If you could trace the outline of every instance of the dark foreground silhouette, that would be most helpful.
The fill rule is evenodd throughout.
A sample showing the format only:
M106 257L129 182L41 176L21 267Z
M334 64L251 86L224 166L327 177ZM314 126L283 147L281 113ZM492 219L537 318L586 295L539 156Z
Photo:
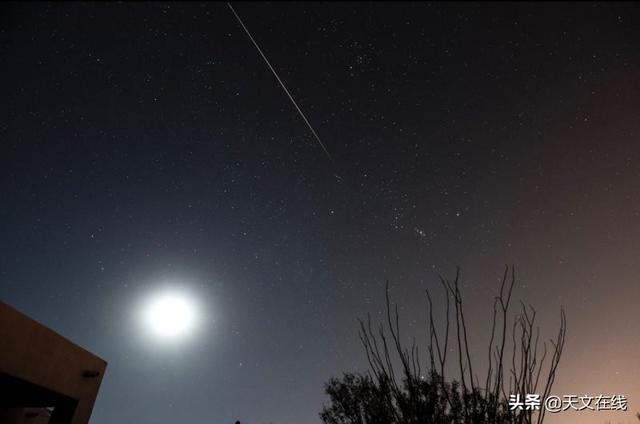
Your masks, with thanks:
M470 357L462 295L459 288L460 273L458 268L453 282L440 277L446 303L443 329L436 329L431 292L426 290L428 320L426 353L420 350L414 339L409 348L403 345L397 305L391 303L388 283L386 289L386 323L373 326L370 316L365 322L361 320L359 334L369 365L368 373L346 373L340 378L332 378L324 387L330 401L319 414L324 424L411 424L434 423L461 424L541 424L545 418L545 410L512 409L509 405L510 395L524 399L527 394L539 394L542 400L548 396L553 385L565 342L566 320L564 310L560 309L560 323L556 337L540 345L540 332L535 323L536 310L520 301L519 313L511 314L513 288L516 280L514 269L506 267L499 292L494 301L486 364L487 372L481 379L474 372L474 364Z

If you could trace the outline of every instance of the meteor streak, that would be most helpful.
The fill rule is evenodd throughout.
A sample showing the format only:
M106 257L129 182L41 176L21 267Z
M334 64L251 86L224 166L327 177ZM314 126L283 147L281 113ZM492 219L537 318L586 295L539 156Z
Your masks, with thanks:
M332 163L334 162L332 157L317 133L287 88L254 38L238 14L233 7L230 2L226 3L250 39L269 68L292 103L321 147L328 158Z

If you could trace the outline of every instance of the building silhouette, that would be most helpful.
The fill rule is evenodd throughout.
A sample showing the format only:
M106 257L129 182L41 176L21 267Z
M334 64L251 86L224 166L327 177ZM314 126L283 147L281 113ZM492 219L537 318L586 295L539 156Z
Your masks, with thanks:
M87 424L89 420L107 364L104 360L76 345L55 332L0 301L0 424Z

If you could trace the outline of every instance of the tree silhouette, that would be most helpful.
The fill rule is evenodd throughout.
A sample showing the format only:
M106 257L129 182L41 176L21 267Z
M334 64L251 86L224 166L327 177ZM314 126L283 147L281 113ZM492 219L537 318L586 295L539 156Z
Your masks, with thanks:
M523 402L527 394L539 394L542 401L550 394L564 346L566 331L566 317L563 309L560 310L560 324L556 337L539 349L540 330L535 324L537 310L520 302L521 311L510 318L513 288L516 280L514 268L505 267L499 294L495 297L487 359L487 373L481 381L474 372L469 347L462 295L459 288L460 272L458 268L453 282L441 277L440 281L445 293L446 307L444 329L437 331L433 313L432 294L426 290L426 304L428 308L428 339L426 361L421 360L419 347L414 339L409 349L402 345L398 307L391 302L388 282L386 286L386 323L381 323L374 329L370 316L366 321L360 320L359 334L369 365L369 370L366 374L346 373L340 378L332 378L325 385L325 391L329 398L329 404L324 406L320 416L324 424L396 424L457 423L472 424L486 423L541 424L545 417L544 404L536 409L511 409L509 403L510 395L518 396ZM457 375L453 378L446 378L447 362L453 356L456 360Z

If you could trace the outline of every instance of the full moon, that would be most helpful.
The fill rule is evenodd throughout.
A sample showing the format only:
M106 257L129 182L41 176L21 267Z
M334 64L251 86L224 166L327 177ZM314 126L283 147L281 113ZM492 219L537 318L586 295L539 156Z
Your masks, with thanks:
M177 291L162 291L149 297L142 309L142 321L146 330L157 339L171 341L182 339L192 334L196 329L198 318L198 310L196 302L189 296L185 293Z

